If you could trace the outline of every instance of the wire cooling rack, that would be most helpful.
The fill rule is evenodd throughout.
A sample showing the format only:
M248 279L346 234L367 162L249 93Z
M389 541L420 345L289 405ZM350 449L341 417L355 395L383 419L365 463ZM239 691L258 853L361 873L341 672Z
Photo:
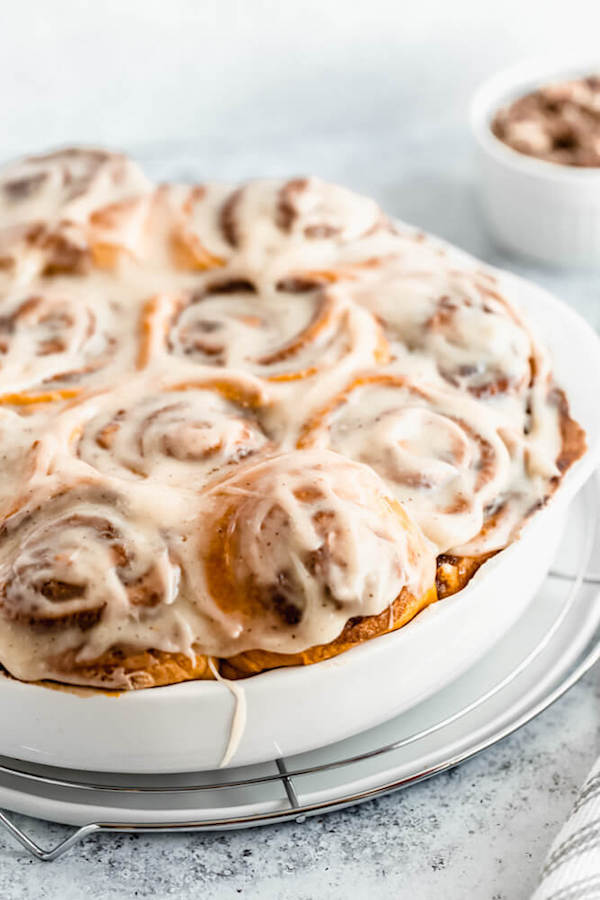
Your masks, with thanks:
M199 774L183 782L176 776L132 776L128 783L117 783L115 777L101 773L82 773L56 769L0 758L0 775L11 776L12 781L29 793L51 789L56 794L73 791L118 798L197 797L211 792L260 790L269 785L281 790L276 808L242 814L206 816L192 822L175 815L167 821L144 821L141 811L139 821L119 821L117 803L114 821L91 821L76 828L64 839L51 848L42 848L7 811L0 810L0 825L35 858L42 861L54 861L89 835L102 833L200 832L268 824L292 819L301 823L309 816L334 810L406 787L454 766L508 735L552 704L584 675L600 657L600 593L593 587L600 584L600 573L591 571L589 564L597 537L597 508L600 492L596 479L584 489L587 507L585 538L575 571L570 572L555 568L550 571L546 584L564 585L556 615L541 637L514 669L474 699L451 714L422 729L351 755L343 755L318 764L304 765L281 758L273 760L273 773L246 776L244 769ZM592 604L597 614L589 637L566 669L526 706L490 733L474 737L468 746L448 753L434 765L417 767L407 776L384 781L362 789L352 789L353 771L367 760L382 760L382 774L390 754L434 735L482 708L528 670L557 637L570 616L579 615L581 603L588 611ZM347 771L348 792L311 800L316 795L310 781L334 770Z

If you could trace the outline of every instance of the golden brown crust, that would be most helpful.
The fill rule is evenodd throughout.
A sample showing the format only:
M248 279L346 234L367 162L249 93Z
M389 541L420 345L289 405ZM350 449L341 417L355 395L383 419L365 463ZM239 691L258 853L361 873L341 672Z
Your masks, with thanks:
M404 589L392 605L392 609L385 609L380 615L350 619L338 637L330 643L316 646L295 654L283 654L259 650L249 651L220 662L220 670L224 677L235 679L255 674L268 669L299 665L308 665L331 658L373 638L401 628L423 609L437 600L436 589L432 588L420 597L416 597Z
M144 651L116 647L92 661L76 662L77 651L70 651L52 663L63 673L65 682L92 684L97 687L111 689L138 689L162 686L193 680L213 680L214 676L210 666L210 657L197 654L193 660L182 654L151 649ZM256 674L269 669L299 665L308 665L331 658L373 638L401 628L422 610L437 600L436 589L432 588L418 599L404 589L394 602L391 611L387 609L375 616L359 617L349 620L340 635L329 644L319 645L297 654L286 654L257 650L237 655L228 659L214 660L222 677L236 679Z
M563 390L555 386L550 395L558 407L562 447L556 462L557 467L562 474L578 459L585 453L587 446L585 432L577 422L571 418L568 401Z
M222 677L233 679L248 677L270 669L293 666L309 665L329 659L378 636L400 629L430 604L460 590L488 557L473 559L445 556L438 559L437 587L417 598L404 589L390 608L375 616L359 617L349 620L340 635L330 643L313 647L296 654L286 654L257 650L249 651L227 659L214 660ZM115 689L144 689L195 680L214 680L208 656L197 654L193 660L182 654L151 649L143 651L116 647L96 659L84 663L76 661L77 651L72 651L53 661L58 671L62 672L65 682L93 684L96 688Z
M77 651L73 650L52 661L57 671L63 673L63 681L78 684L82 683L108 689L137 689L163 686L191 680L206 680L215 679L209 665L209 657L197 654L194 659L180 653L172 653L155 649L137 650L114 647L95 660L83 662L77 661Z
M437 563L436 584L438 596L440 600L457 592L464 587L478 570L493 554L487 554L480 557L464 557L445 554L438 557Z
M377 616L355 618L349 621L338 638L328 644L316 646L300 653L287 655L257 650L251 651L220 661L219 670L224 677L235 679L250 676L269 669L298 665L308 665L331 658L375 637L400 629L431 604L458 592L467 584L476 572L494 553L479 557L464 557L445 555L438 557L436 580L436 586L418 599L404 590L392 605L392 611L387 609Z

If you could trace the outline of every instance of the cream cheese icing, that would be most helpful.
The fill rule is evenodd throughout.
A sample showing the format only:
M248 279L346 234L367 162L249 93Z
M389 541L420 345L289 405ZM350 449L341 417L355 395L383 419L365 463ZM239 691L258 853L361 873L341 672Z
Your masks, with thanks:
M373 201L317 179L261 180L245 185L153 185L129 159L103 151L69 150L16 163L0 174L0 453L4 476L0 490L0 663L19 679L47 678L128 688L133 682L123 671L95 677L75 670L118 645L219 658L256 648L289 654L335 639L350 618L380 614L405 590L417 596L432 589L439 554L484 555L513 541L527 516L547 499L560 477L565 404L552 381L547 353L495 278L424 236L390 223Z

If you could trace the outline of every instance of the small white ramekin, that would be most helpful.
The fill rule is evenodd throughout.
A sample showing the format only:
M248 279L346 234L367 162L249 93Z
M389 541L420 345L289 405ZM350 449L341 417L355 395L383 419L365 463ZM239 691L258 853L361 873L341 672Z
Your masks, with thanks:
M600 267L600 167L586 169L546 162L515 151L496 138L490 127L493 116L500 107L548 82L582 76L600 71L600 60L560 64L555 61L538 60L524 63L496 74L482 85L473 98L470 113L471 127L477 143L479 176L483 207L494 236L502 247L527 257L555 265Z

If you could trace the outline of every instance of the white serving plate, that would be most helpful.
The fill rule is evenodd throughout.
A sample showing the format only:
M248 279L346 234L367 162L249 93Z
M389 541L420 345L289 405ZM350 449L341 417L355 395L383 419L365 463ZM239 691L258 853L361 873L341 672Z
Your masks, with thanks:
M568 472L551 503L528 523L519 541L485 564L464 590L422 612L404 628L364 644L334 659L310 666L266 672L242 682L247 708L247 721L232 764L247 765L323 747L377 725L405 711L445 687L486 654L524 612L546 574L559 539L567 506L600 460L600 339L579 315L544 290L517 277L496 272L509 287L551 351L557 381L567 391L573 414L587 430L589 450ZM164 773L218 768L228 742L235 702L227 687L213 682L193 682L112 696L99 693L83 696L78 692L22 683L0 676L0 755L47 765L105 772Z

